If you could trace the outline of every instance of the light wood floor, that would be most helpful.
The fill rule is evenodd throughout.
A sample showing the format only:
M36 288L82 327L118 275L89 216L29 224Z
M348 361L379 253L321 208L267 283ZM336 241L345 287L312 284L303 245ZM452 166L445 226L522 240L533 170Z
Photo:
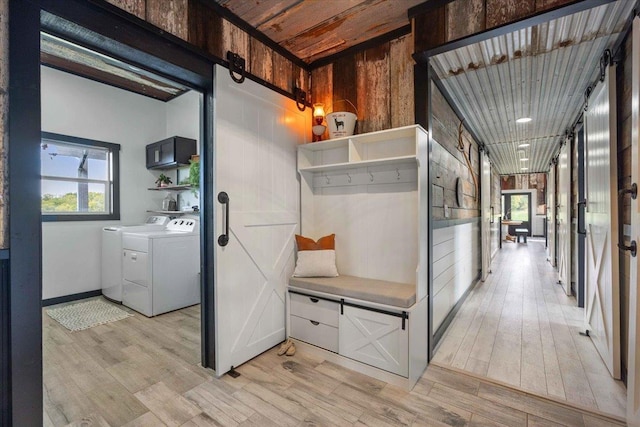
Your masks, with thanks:
M274 348L237 369L242 375L235 379L225 376L220 380L213 378L212 372L198 367L199 351L199 308L194 307L149 319L137 314L124 320L72 333L44 315L44 368L45 426L237 426L429 426L443 425L464 426L615 426L621 423L535 397L445 368L431 366L411 393L343 368L313 356L298 354L292 357L278 357Z
M590 339L579 334L579 330L584 330L583 309L578 308L574 297L567 297L557 282L557 274L546 259L544 242L531 240L526 244L505 243L492 264L492 272L487 281L476 286L450 326L434 358L438 363L458 368L507 383L540 394L624 417L626 403L626 390L622 382L612 379Z

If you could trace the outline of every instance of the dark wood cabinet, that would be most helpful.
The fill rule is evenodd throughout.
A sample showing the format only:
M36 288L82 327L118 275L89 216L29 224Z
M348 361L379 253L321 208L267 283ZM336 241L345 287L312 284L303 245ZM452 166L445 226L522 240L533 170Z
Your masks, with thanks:
M183 165L188 165L190 157L196 153L196 140L177 136L169 138L153 143L146 146L146 165L147 169L168 169Z

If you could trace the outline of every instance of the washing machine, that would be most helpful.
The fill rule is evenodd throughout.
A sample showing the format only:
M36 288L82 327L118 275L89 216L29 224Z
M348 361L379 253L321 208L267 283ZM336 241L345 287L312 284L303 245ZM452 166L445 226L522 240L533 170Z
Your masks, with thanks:
M103 227L102 236L101 284L102 286L102 294L108 299L118 303L122 302L122 232L126 230L133 231L145 231L162 230L171 219L167 216L156 215L148 217L144 224L140 225L126 226L113 226Z
M171 220L163 230L145 231L124 231L122 235L123 271L123 292L122 301L124 305L148 317L154 316L200 303L200 245L199 220L194 218L180 218Z

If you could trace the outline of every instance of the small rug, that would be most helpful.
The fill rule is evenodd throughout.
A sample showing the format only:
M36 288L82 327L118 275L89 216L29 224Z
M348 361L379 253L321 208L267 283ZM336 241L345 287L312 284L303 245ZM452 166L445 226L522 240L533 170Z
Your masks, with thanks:
M47 314L53 319L69 330L74 331L84 330L95 326L112 322L124 319L133 315L119 308L100 299L89 301L52 309L46 310Z

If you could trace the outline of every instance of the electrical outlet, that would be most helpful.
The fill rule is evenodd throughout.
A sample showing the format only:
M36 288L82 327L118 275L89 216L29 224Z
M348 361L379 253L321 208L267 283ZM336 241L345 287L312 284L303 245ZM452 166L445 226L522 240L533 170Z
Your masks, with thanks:
M449 218L450 214L448 205L445 204L444 207L444 216L445 218Z

